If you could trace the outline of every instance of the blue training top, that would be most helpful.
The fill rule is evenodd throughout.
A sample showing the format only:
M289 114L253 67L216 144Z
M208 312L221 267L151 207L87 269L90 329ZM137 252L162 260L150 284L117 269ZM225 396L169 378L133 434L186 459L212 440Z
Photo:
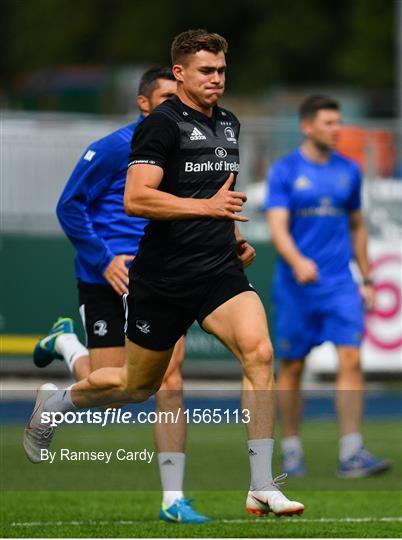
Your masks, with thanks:
M290 232L298 248L303 255L315 261L319 270L318 284L330 284L351 278L349 263L353 255L348 214L361 208L360 190L362 180L358 164L334 151L330 152L328 163L320 164L313 162L303 155L300 149L296 149L273 164L267 179L267 191L264 207L265 211L272 208L287 208L290 214L289 222ZM280 257L277 268L277 277L294 280L293 273L288 264Z
M135 255L148 220L127 216L124 210L124 193L130 145L134 130L144 118L142 114L135 123L120 129L95 142L88 147L77 164L70 177L59 200L56 212L62 228L76 249L75 268L76 277L85 282L95 284L108 284L102 274L113 258L120 254Z

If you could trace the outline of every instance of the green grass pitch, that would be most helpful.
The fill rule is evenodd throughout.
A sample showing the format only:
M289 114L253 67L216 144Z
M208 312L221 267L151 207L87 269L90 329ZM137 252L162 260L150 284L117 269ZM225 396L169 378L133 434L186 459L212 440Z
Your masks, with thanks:
M236 425L202 426L189 426L186 475L186 496L196 495L195 508L213 518L214 522L200 526L171 525L158 521L160 498L157 458L150 464L133 462L89 463L61 463L33 465L25 457L21 446L22 426L3 426L1 436L1 477L2 487L1 516L3 537L259 537L400 537L402 529L402 438L399 421L366 421L364 435L370 450L393 461L393 469L387 475L357 480L338 479L335 473L337 454L337 429L333 421L310 421L305 423L303 433L309 475L303 479L289 479L283 489L287 495L304 503L306 507L303 517L283 518L248 518L244 506L248 483L248 460L246 450L244 427ZM152 428L148 426L93 428L75 426L58 429L52 449L69 448L78 450L153 449ZM274 472L280 473L277 451Z

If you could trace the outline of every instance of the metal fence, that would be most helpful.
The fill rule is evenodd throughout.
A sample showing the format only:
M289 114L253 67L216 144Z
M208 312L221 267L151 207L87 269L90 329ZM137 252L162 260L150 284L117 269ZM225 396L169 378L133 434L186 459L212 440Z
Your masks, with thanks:
M59 114L30 114L6 113L1 120L1 199L2 231L34 234L47 233L57 234L61 232L55 216L55 207L59 196L75 164L89 143L104 136L123 125L131 123L133 118L124 117L101 119L88 116ZM252 201L259 193L258 183L265 177L267 169L273 161L300 143L301 138L296 120L276 120L269 118L246 117L241 119L241 173L239 179L240 187L250 192ZM344 146L362 165L367 179L399 176L396 148L398 123L389 121L364 122L360 120L345 131Z

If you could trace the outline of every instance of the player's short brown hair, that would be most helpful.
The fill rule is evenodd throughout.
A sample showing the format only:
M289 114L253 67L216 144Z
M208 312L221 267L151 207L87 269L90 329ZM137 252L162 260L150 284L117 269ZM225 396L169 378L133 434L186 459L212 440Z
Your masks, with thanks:
M196 53L199 51L203 50L217 54L220 52L226 53L228 49L228 44L225 38L216 33L210 33L204 29L197 29L195 30L190 30L180 33L174 38L171 49L172 64L182 63L184 61L185 57Z
M311 95L304 99L299 108L299 116L301 120L308 119L313 119L319 110L326 109L332 110L339 111L340 109L339 103L333 98L325 95Z

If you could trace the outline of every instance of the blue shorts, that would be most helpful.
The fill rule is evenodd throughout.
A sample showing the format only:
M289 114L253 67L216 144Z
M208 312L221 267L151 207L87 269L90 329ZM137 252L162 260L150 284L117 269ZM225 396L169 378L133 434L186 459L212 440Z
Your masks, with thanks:
M300 286L294 282L275 279L273 293L275 333L275 353L277 358L288 359L304 358L312 348L326 341L331 342L337 346L345 345L360 347L364 329L364 313L363 302L356 283L351 280L335 285Z

